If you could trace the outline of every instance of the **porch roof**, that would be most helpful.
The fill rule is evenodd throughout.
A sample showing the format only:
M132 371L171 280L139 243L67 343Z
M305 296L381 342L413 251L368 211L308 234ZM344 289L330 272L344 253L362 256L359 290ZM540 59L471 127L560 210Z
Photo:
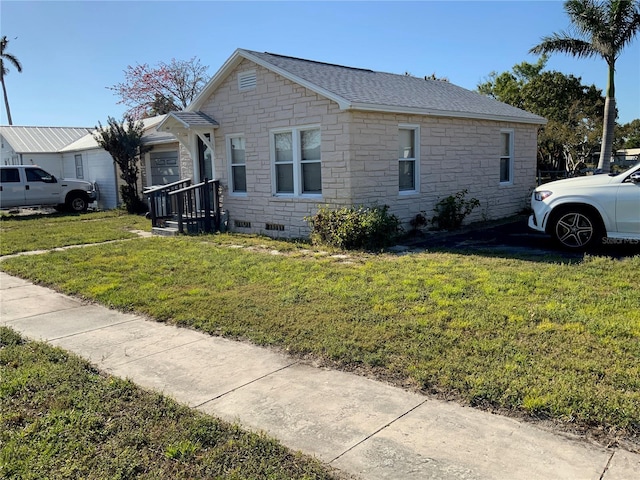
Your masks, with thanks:
M191 129L195 130L216 128L219 127L219 123L215 120L204 113L199 111L191 112L179 111L177 112L170 112L162 122L156 127L157 131L164 131L171 132L177 130Z

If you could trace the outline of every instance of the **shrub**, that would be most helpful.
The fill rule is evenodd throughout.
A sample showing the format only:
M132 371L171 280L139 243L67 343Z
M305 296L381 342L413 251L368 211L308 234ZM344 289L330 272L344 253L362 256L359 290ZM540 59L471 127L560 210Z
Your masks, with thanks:
M453 195L451 195L439 201L433 210L436 214L431 221L438 229L449 230L454 230L460 227L465 217L469 215L474 209L480 205L479 199L473 198L465 201L465 196L469 192L465 189Z
M387 213L389 207L386 205L381 207L377 206L369 207L344 207L334 210L326 206L320 207L314 216L305 218L311 227L311 238L314 243L328 245L343 249L355 249L378 250L393 244L401 231L400 221L395 215Z

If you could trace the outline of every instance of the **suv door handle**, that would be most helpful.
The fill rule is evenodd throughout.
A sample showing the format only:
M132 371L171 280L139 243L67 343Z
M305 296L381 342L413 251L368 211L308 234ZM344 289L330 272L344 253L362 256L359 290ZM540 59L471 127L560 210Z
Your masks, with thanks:
M29 190L29 185L26 185L25 188L27 190Z

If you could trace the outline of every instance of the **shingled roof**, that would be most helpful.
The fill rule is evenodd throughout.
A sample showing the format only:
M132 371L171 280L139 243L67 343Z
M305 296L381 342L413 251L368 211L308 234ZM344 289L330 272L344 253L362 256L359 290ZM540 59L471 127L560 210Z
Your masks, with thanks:
M420 114L424 115L484 119L536 124L545 124L546 120L542 117L495 100L491 98L444 81L432 80L325 63L275 54L238 49L222 67L188 109L192 111L199 109L221 81L245 58L338 103L341 109Z

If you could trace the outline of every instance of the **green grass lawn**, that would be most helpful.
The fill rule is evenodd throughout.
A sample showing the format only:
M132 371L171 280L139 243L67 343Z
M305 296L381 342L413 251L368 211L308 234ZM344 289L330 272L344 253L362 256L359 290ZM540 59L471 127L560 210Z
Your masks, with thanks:
M118 210L80 214L20 215L0 215L0 255L5 255L28 251L48 249L65 246L133 238L138 236L130 230L141 230L150 231L150 221L141 216L128 215Z
M279 347L296 355L308 355L344 369L363 370L405 386L439 394L478 406L557 421L569 428L600 430L610 438L621 438L639 445L640 413L640 256L618 259L588 256L581 262L563 263L558 259L546 261L444 253L424 253L401 256L353 254L347 259L331 256L302 245L234 235L221 235L184 238L153 238L4 260L0 269L122 310L139 312L169 322L215 334Z
M25 342L16 332L0 326L0 477L4 479L43 479L48 478L115 479L143 478L148 479L326 479L337 478L324 466L317 461L292 452L274 440L260 434L249 433L236 426L197 412L158 394L142 390L129 381L102 374L76 356L41 342Z

